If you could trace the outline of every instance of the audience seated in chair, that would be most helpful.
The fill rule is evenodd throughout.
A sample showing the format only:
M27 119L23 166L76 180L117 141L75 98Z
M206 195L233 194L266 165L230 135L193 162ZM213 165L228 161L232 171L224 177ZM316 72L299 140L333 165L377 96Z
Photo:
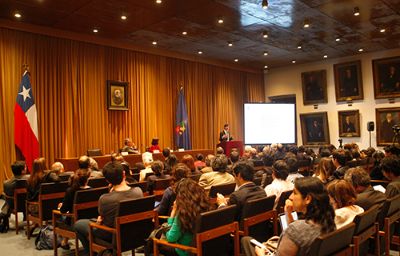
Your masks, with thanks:
M151 168L154 174L147 177L146 179L148 182L148 192L151 194L153 194L154 187L156 179L157 180L162 179L166 179L170 178L170 175L166 175L163 173L164 167L163 163L161 161L157 160L151 164Z
M265 187L265 191L268 197L269 196L275 195L276 197L276 204L279 200L280 196L282 192L290 190L293 190L293 183L287 181L288 173L288 167L284 160L277 160L273 165L273 172L272 174L273 180L271 184Z
M201 173L205 173L212 172L213 170L211 166L212 161L215 159L215 156L211 154L210 154L206 156L205 161L206 166L205 167L201 169Z
M201 172L197 170L194 164L194 159L192 155L186 154L185 154L180 162L187 165L191 171L190 175L196 175L201 174Z
M359 214L364 212L363 208L355 204L357 198L356 193L352 185L348 181L344 180L334 180L328 184L327 188L332 205L335 210L335 221L337 229L338 229L353 222L354 217Z
M139 152L136 146L132 141L130 138L125 138L124 142L124 146L121 150L121 152L127 152L129 154L139 154Z
M175 166L172 171L172 183L170 187L169 187L165 190L160 203L156 209L157 210L159 215L163 215L164 216L169 215L172 209L172 206L175 200L176 196L175 189L176 187L182 179L188 178L190 171L190 169L184 164L180 163Z
M284 159L288 167L288 170L289 174L286 180L294 184L294 180L297 178L305 177L303 175L298 172L298 162L296 157L287 157Z
M102 172L98 171L98 165L96 161L92 158L85 155L83 156L81 156L78 160L78 165L80 169L88 169L86 170L90 171L90 177L88 178L96 178L103 177L103 176Z
M16 187L17 183L17 181L22 179L27 180L29 177L29 175L26 175L26 165L24 161L16 161L11 165L12 173L13 171L13 176L11 179L4 181L3 186L3 190L5 195L11 197L15 196L14 195L14 191ZM14 204L13 200L7 200L11 210L14 206Z
M314 176L318 178L325 184L334 179L333 175L334 169L335 168L332 162L332 159L328 157L322 157L319 162L318 166L314 175Z
M385 193L388 198L391 198L395 196L400 194L400 158L397 156L392 155L394 156L389 156L384 158L382 161L381 165L384 176L389 180L391 182L387 185Z
M229 200L228 200L222 195L218 193L217 203L219 207L227 205L236 205L236 209L235 220L241 221L241 216L242 210L246 202L250 200L259 198L266 197L266 193L261 187L257 186L253 183L253 176L254 170L250 163L246 162L240 162L233 168L235 179L238 189L230 195Z
M346 173L344 177L345 180L351 183L354 188L357 195L357 200L356 198L355 204L361 207L366 211L375 205L379 205L379 208L381 208L385 202L387 198L385 194L381 192L374 189L371 185L371 180L369 175L364 169L360 167L350 168Z
M213 161L212 162L212 166L213 172L203 173L200 177L199 181L199 185L205 189L205 190L209 190L212 186L233 183L235 183L235 179L231 174L227 173L227 169L228 161L227 157L225 155L221 154L222 155L217 155Z
M154 173L153 172L151 168L151 164L153 163L153 158L152 153L148 152L146 152L142 154L142 159L145 169L140 170L140 176L139 181L145 181L146 175L146 174L150 173Z
M347 151L349 154L349 151L348 150L338 149L339 150L335 150L332 155L332 161L335 167L335 171L333 173L334 178L338 179L342 179L348 169L347 165L346 167L346 162L348 161L348 157L346 155Z
M116 214L119 202L123 200L134 199L143 197L143 193L140 188L135 187L133 188L127 185L125 178L125 174L122 164L115 162L117 163L110 163L103 167L103 171L104 175L108 182L112 184L112 187L110 193L102 195L99 200L99 215L97 219L97 223L110 227L114 227ZM86 219L83 219L76 222L74 225L77 235L83 246L86 253L89 253L89 243L88 239L89 231L89 226L90 220ZM94 236L110 242L112 239L112 234L99 230L94 230Z
M321 235L334 231L336 228L334 220L334 210L330 204L328 194L321 181L313 176L295 179L294 189L293 193L287 201L285 208L285 212L289 225L287 229L283 231L279 239L277 251L278 255L309 255L309 251L314 240ZM242 242L243 250L246 256L261 255L265 255L265 251L259 247L255 247L250 243L251 237L243 237ZM303 214L304 219L293 221L291 213L293 210Z

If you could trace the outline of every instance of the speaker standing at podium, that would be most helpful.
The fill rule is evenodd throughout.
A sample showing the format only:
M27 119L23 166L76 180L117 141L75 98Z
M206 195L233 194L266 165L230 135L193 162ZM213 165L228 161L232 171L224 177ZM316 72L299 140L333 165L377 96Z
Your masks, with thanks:
M224 129L220 132L219 139L220 142L229 141L233 140L232 136L230 134L229 128L229 124L225 124L224 127Z

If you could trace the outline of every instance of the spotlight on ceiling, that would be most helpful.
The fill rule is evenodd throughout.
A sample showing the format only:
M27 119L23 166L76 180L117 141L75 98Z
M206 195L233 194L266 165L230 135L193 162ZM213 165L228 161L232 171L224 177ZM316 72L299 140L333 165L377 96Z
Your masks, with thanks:
M323 58L326 58L324 59L328 58L328 55L324 55Z
M295 64L297 62L294 60L292 60L292 63Z
M218 23L220 24L224 23L224 19L221 17L218 18Z
M161 4L162 2L162 0L156 0L157 5L158 4Z
M236 58L235 60L234 58L234 62L238 62L240 60Z
M153 41L152 44L153 45L157 45L157 41Z
M264 65L264 69L268 69L268 65Z
M358 50L359 52L363 52L365 50L363 48L359 48Z
M233 43L232 42L228 42L228 46L231 47L233 46Z
M359 16L360 15L360 11L358 7L354 7L354 10L353 15L355 16Z
M92 31L94 32L92 33L98 33L100 31L96 28L95 27Z
M381 29L380 30L381 34L382 33L386 32L386 30L387 29L383 28Z
M267 9L269 4L268 5L268 0L263 0L262 3L262 7L263 9Z
M20 18L23 16L18 12L17 11L14 15L14 17L19 19Z
M266 51L264 51L263 54L264 56L268 56L268 52Z
M338 36L335 40L336 42L340 42L341 40Z
M302 49L302 45L300 43L297 47L297 49Z
M263 38L268 38L268 34L265 30L263 33Z
M198 52L199 55L203 54L203 53L200 49Z

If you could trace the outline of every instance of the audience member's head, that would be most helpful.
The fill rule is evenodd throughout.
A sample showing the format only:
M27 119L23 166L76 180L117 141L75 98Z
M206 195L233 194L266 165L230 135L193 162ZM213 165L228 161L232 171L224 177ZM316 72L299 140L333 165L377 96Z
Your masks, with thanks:
M288 152L290 152L294 154L295 155L297 155L298 151L298 147L294 145L291 145L288 150Z
M385 156L399 156L400 154L400 149L399 147L394 145L389 145L391 146L388 146L384 148L385 154Z
M175 154L169 154L171 155L167 158L166 163L170 166L171 170L178 162L178 160Z
M240 157L240 153L237 151L232 151L230 154L230 160L232 164L233 164L239 161Z
M320 157L329 157L331 154L330 150L326 148L325 148L321 150L320 153Z
M334 220L335 215L334 210L332 206L327 192L322 182L318 179L314 177L303 177L297 178L294 182L294 190L290 197L291 202L292 201L294 210L298 212L302 212L306 221L310 220L320 225L322 234L328 233L334 231L336 227Z
M64 167L62 163L60 162L56 162L54 163L53 163L51 167L51 171L57 174L58 175L63 172L64 172Z
M204 161L204 155L200 153L196 155L196 160L199 161Z
M289 173L297 173L298 171L298 162L296 157L290 157L285 159L286 165L287 163Z
M224 155L217 155L213 161L212 162L212 167L213 171L219 172L223 173L227 171L228 160L226 156Z
M131 139L129 138L125 138L124 141L124 145L127 146L131 147L133 144Z
M286 180L288 176L288 167L284 160L277 160L273 165L273 177L277 179L284 180Z
M327 189L329 195L331 199L331 203L335 210L343 207L350 206L355 204L357 195L356 194L355 190L352 185L348 181L344 180L334 180L328 184Z
M47 169L45 159L44 157L39 157L41 158L38 158L34 160L32 170L33 172L42 173Z
M192 155L187 154L185 155L184 155L181 161L182 163L187 165L192 172L195 171L194 159Z
M98 171L99 170L97 161L93 158L91 157L89 157L89 168L92 170Z
M215 156L211 154L207 155L205 160L206 166L211 167L211 164L212 162L215 158Z
M374 158L374 164L376 165L380 165L380 164L382 160L385 156L384 152L383 152L379 150L375 151L372 155L373 160Z
M84 155L80 157L78 161L79 168L82 169L88 169L89 167L90 161L88 156Z
M153 161L153 158L152 153L148 152L146 152L142 154L142 160L145 167L149 167Z
M263 160L263 162L264 166L269 167L271 167L273 165L274 161L273 157L270 155L264 155Z
M363 168L359 167L354 167L356 168L350 168L346 173L344 177L344 179L352 184L354 188L357 193L360 193L364 191L369 187L371 183L371 179L370 176Z
M74 174L72 177L71 186L72 188L76 190L80 188L81 187L85 187L87 184L90 174L91 173L87 170L89 169L78 169Z
M151 164L151 168L155 175L157 176L161 176L162 172L164 168L164 164L161 161L157 160L155 161Z
M190 170L186 165L182 163L179 163L175 165L175 166L172 170L172 178L174 182L175 183L176 183L182 179L188 177L191 171Z
M224 154L224 149L221 147L217 147L216 151L216 155L219 155Z
M390 180L393 180L400 176L400 161L399 157L391 155L392 156L385 157L381 162L381 168L385 177Z
M103 174L106 180L114 186L117 185L121 184L122 182L125 178L124 169L120 162L108 162L103 168Z
M252 166L248 162L244 161L240 162L238 162L233 169L234 174L239 185L239 186L246 182L251 181L253 181L254 174L254 170Z
M326 157L321 158L321 159L316 172L317 176L319 177L322 182L326 182L329 177L332 176L334 170L334 166L331 159L332 158Z
M26 166L25 161L15 161L11 166L12 171L14 176L20 176L25 174L26 172Z
M162 151L162 153L164 157L165 158L169 157L171 152L169 148L164 148Z
M112 162L117 161L121 162L125 160L124 159L122 155L118 153L112 153L111 156L111 160Z
M332 155L332 159L335 166L337 168L341 166L345 166L345 165L347 161L346 154L345 150L341 149L339 149L334 151L333 151Z

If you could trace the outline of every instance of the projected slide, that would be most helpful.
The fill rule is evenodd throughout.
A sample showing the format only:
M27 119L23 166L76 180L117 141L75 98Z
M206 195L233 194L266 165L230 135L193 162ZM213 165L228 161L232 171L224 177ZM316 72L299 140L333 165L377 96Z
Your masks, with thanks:
M244 139L244 144L260 144L283 143L287 144L292 143L296 143L296 127L295 108L295 104L284 104L262 103L264 104L256 103L246 103L244 106L244 130L245 134Z

